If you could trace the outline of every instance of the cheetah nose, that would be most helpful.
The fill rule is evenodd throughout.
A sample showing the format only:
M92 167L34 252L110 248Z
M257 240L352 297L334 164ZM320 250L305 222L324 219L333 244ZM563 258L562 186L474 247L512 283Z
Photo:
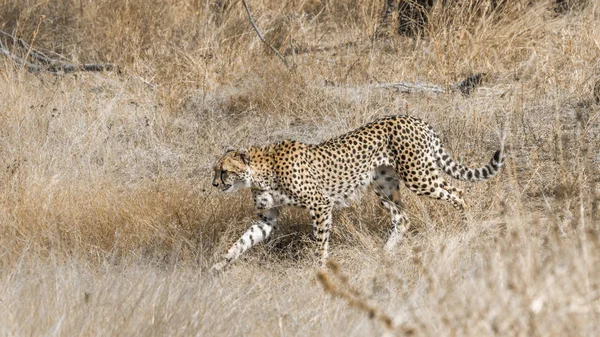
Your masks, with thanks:
M213 181L212 185L215 187L218 187L219 185L219 183L217 181Z

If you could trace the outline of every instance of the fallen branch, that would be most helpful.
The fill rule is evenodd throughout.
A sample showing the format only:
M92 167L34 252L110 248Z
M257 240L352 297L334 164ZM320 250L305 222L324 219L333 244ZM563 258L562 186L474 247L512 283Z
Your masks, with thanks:
M372 85L372 87L377 88L390 89L394 89L402 93L426 92L437 93L444 93L447 91L444 87L440 85L424 83L414 82L395 82L391 83L383 83Z
M254 29L261 41L269 47L279 58L284 64L285 65L287 69L291 69L285 58L270 44L265 40L262 34L258 28L252 16L245 0L242 0L242 3L245 9L249 19Z
M383 83L372 85L372 87L377 88L394 89L402 93L427 92L439 94L454 91L458 91L467 96L471 94L474 89L482 83L486 75L485 73L479 73L470 75L465 79L450 87L446 87L441 85L415 82L405 82Z
M22 67L33 73L43 72L58 73L68 73L78 71L87 71L91 72L108 71L117 69L116 65L110 63L74 64L67 62L63 56L56 54L57 58L53 58L48 56L44 53L31 47L28 43L21 39L14 37L13 35L0 30L0 36L2 36L12 43L12 51L7 48L0 37L0 54L6 56L11 59L20 67ZM25 55L23 58L13 51L21 49ZM26 60L31 58L32 62Z

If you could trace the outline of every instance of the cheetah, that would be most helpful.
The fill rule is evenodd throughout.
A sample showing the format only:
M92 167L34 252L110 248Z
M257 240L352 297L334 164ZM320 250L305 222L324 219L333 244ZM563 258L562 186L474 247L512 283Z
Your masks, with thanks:
M219 271L251 247L269 237L276 228L279 209L284 206L295 206L308 209L312 220L313 232L318 247L316 252L322 267L327 260L330 233L332 226L332 209L336 206L346 206L369 185L374 185L373 189L383 205L391 214L391 234L385 245L385 249L390 250L399 242L411 225L399 196L400 181L413 193L447 201L465 217L465 206L461 190L448 184L439 174L439 169L456 179L467 181L487 180L496 175L504 164L505 158L503 147L495 152L489 164L479 168L468 168L453 160L444 147L432 127L418 118L399 115L380 118L355 130L317 145L288 140L260 147L253 146L243 150L228 149L215 163L213 185L225 192L232 192L242 188L250 188L258 216L250 227L213 268Z

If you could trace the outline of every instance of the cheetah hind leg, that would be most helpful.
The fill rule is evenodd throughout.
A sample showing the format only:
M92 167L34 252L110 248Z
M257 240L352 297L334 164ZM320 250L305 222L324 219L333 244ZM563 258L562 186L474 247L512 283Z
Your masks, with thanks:
M447 183L444 179L440 177L436 169L431 168L423 171L427 174L407 174L405 178L405 183L407 187L418 195L424 195L436 199L447 201L456 209L460 212L463 224L467 222L467 218L465 210L466 205L462 197L463 191ZM416 183L408 183L412 181L415 182L432 181L428 184Z
M410 221L403 208L399 193L399 179L394 171L391 167L381 166L375 172L374 183L375 185L373 190L380 200L383 207L390 211L392 228L390 235L384 247L385 251L392 251L401 240L410 227Z

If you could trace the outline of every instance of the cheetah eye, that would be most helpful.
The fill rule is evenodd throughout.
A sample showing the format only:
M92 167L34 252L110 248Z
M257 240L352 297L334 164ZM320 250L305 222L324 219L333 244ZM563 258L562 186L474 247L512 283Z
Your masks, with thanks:
M228 174L227 171L222 170L220 175L221 181L223 181L224 182Z

